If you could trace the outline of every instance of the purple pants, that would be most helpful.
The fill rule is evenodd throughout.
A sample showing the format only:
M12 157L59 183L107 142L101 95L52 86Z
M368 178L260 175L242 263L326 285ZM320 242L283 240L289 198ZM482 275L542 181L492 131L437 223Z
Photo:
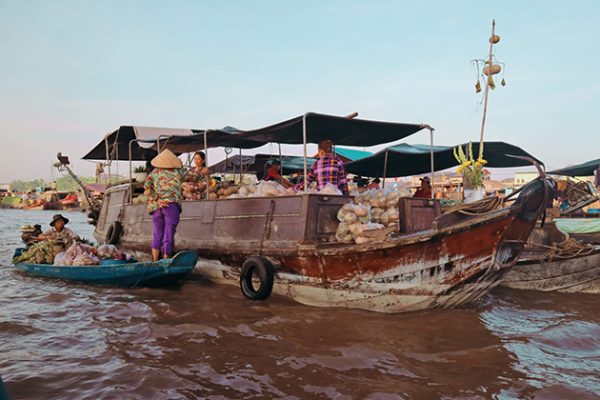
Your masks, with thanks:
M150 246L154 249L161 249L161 242L163 255L172 256L174 249L174 238L176 227L179 223L180 215L179 206L175 203L171 203L165 208L160 208L152 213L153 228L154 228L152 245Z

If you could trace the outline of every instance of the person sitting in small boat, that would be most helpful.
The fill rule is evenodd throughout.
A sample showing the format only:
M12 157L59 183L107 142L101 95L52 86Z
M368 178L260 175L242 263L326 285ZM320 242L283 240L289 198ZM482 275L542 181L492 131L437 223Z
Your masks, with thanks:
M369 183L368 188L369 189L379 189L380 187L380 180L379 178L375 178Z
M306 180L306 185L310 186L312 182L317 182L317 190L321 190L328 183L332 184L340 190L344 195L348 195L348 189L346 173L343 161L333 153L333 142L330 140L323 140L318 145L318 160L314 162L309 171ZM304 189L305 181L295 186L296 191Z
M49 224L52 228L41 234L36 237L37 241L50 240L62 240L66 241L68 245L75 241L81 241L80 237L74 232L64 226L69 223L69 219L65 217L60 214L55 214Z
M200 200L204 198L204 192L206 188L206 177L209 173L209 171L205 164L206 155L202 152L196 152L194 155L194 164L189 168L185 177L185 181L182 186L186 200Z
M153 226L153 240L151 244L152 261L159 261L161 250L164 258L168 258L174 253L174 239L176 228L179 222L181 210L180 202L182 193L180 170L182 166L181 160L169 149L165 149L151 161L154 170L147 176L144 186L145 190L144 194L148 198L147 209L152 216Z
M426 176L422 178L420 178L421 184L422 185L418 188L413 197L418 198L431 198L432 194L432 190L430 178Z
M293 185L292 183L280 175L280 160L269 160L265 165L264 172L263 181L275 181L279 183L286 188L292 187Z

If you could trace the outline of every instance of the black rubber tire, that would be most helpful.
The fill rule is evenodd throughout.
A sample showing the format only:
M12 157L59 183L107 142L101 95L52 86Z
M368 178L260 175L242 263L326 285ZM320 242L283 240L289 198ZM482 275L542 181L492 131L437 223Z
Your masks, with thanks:
M118 244L121 236L122 230L122 226L120 222L116 221L109 226L105 238L105 243L114 245Z
M274 273L272 264L264 258L260 257L249 257L242 265L240 276L240 287L244 296L252 300L263 300L268 298L272 291L274 280ZM255 274L260 279L260 285L258 289L254 288L252 281Z

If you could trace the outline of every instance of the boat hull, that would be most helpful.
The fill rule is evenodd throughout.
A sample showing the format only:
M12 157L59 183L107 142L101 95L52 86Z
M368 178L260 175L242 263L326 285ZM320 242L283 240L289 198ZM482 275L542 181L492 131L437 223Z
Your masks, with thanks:
M435 215L435 200L411 199L413 211L406 229L418 227L412 231L400 231L399 235L384 241L361 244L345 244L336 242L334 237L338 222L336 216L338 209L350 199L331 196L307 195L285 198L265 198L185 202L176 240L177 247L197 250L201 260L196 272L218 282L239 284L241 265L250 257L261 257L274 266L275 277L274 292L287 296L301 303L318 306L357 308L393 313L435 308L457 307L477 299L496 286L508 269L514 265L545 203L546 189L540 180L512 206L475 215L457 214ZM104 233L102 229L112 223L105 215L121 218L124 233L120 240L120 246L128 251L136 251L147 254L151 238L151 222L142 206L113 204L107 203L100 217L96 237L99 241ZM127 197L110 194L109 198Z
M74 266L59 266L53 265L20 263L15 265L17 269L34 276L75 281L98 285L106 285L126 287L146 286L151 287L173 285L194 270L197 260L197 255L193 252L179 252L174 258L152 262L131 263L106 265Z
M593 253L568 259L561 259L542 262L535 260L519 261L501 282L501 286L516 289L573 293L600 293L600 249Z

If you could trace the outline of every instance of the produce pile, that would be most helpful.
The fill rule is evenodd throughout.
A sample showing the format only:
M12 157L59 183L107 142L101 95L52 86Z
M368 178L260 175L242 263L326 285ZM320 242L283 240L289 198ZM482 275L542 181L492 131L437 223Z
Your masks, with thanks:
M287 189L278 183L274 181L261 181L255 185L245 185L239 188L239 191L235 194L229 196L229 198L263 197L269 197L284 196L295 195L296 193L292 187Z
M395 190L390 191L382 189L368 190L355 196L354 202L344 205L338 212L337 217L340 222L335 236L337 241L348 243L353 242L360 244L380 240L374 231L385 229L387 227L397 227L399 222L398 199L405 194L401 191Z
M64 247L64 243L59 241L51 240L47 240L31 246L19 256L13 259L13 263L44 264L51 264L54 262L55 256L63 251Z
M73 243L66 251L56 254L53 264L62 266L83 265L96 265L100 264L100 260L98 256L97 250L95 247L81 243Z
M64 242L51 240L47 240L30 246L21 256L13 258L13 263L44 264L64 266L98 265L102 259L129 260L132 258L121 252L113 245L102 245L95 247L84 243L78 242L71 244L65 251L65 246Z

